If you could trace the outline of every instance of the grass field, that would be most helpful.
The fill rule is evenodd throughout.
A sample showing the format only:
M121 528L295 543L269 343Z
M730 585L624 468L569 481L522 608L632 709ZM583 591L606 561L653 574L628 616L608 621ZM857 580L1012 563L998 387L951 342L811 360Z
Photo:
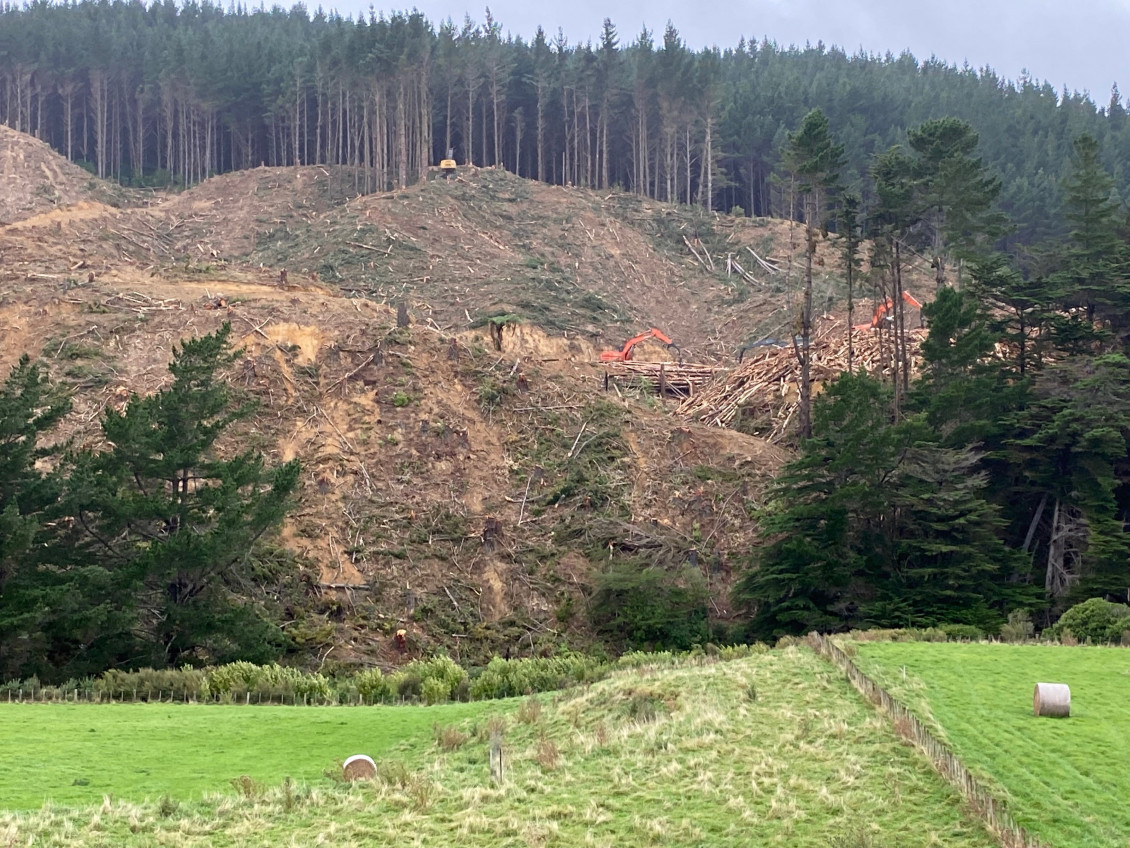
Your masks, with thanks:
M1130 651L1115 648L984 644L858 643L858 665L932 726L969 768L1005 798L1016 821L1058 848L1092 848L1130 844ZM1032 713L1032 695L1035 682L1064 682L1071 686L1072 700L1070 719L1035 718Z
M513 708L497 701L427 707L264 707L176 704L0 704L0 809L22 810L38 808L47 800L66 805L100 802L106 794L134 802L167 794L185 800L228 788L230 780L244 775L273 786L289 776L298 781L317 781L325 769L357 752L375 757L426 749L432 740L433 723L446 724L478 716L485 711L502 712Z
M502 785L491 785L485 715L465 720L467 739L453 738L450 751L431 743L424 756L408 758L406 748L381 758L379 780L347 786L316 779L289 789L276 787L260 798L231 792L190 802L110 803L83 809L46 808L32 813L0 815L0 843L58 846L264 846L330 844L337 846L459 846L465 848L609 846L788 846L792 848L991 848L993 841L979 824L966 818L960 800L916 753L899 742L887 722L857 696L838 672L805 649L791 648L728 663L667 665L620 671L593 686L521 702L505 720L506 772ZM301 708L294 713L309 721L320 712Z

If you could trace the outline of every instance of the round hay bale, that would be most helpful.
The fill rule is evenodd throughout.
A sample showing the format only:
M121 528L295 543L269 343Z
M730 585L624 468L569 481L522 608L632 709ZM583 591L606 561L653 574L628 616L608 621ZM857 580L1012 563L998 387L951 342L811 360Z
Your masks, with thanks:
M1038 717L1068 717L1070 713L1070 690L1068 684L1052 683L1036 683L1033 699L1033 707L1034 715Z
M374 761L366 755L360 754L351 756L343 762L343 774L346 780L351 781L366 779L373 779L376 775L376 766Z

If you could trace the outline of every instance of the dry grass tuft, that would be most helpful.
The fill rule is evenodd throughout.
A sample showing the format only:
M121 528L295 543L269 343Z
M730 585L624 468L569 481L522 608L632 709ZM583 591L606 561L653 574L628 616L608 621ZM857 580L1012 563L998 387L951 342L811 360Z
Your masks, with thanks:
M525 724L533 725L537 723L541 717L542 713L542 702L535 696L531 696L519 706L516 716L519 721Z
M553 770L557 769L561 761L561 756L560 751L556 743L551 739L543 735L537 741L535 758L542 768L548 770Z
M449 752L457 750L467 743L471 738L470 734L464 732L457 727L453 726L444 726L434 725L434 733L436 744L444 751Z

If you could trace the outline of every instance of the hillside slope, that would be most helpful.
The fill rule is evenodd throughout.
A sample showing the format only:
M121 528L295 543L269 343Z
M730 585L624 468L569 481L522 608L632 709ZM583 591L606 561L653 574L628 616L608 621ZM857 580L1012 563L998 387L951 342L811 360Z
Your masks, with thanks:
M726 623L728 586L757 535L752 514L786 453L755 437L678 420L653 388L607 385L598 352L651 325L666 329L692 359L716 359L750 339L780 332L795 305L787 278L789 248L800 249L799 235L785 222L736 219L615 195L539 185L493 169L464 171L453 181L431 181L395 194L356 197L351 175L341 168L258 169L220 177L142 206L110 208L83 196L48 213L0 227L0 370L28 351L75 389L76 406L64 429L81 442L97 439L100 413L163 385L172 347L179 339L233 323L245 352L230 379L262 403L245 441L277 460L301 458L306 481L300 507L285 529L283 540L311 566L311 601L291 632L302 645L338 660L389 661L389 633L407 624L420 651L440 641L457 651L529 650L568 634L587 639L586 597L608 567L695 569L712 591L712 616ZM724 271L727 252L754 265L748 246L783 269L747 280ZM820 297L831 307L838 294L833 243L824 243L818 260ZM640 347L640 358L671 356L654 344ZM397 328L396 306L406 305L412 325ZM504 315L497 337L484 325Z

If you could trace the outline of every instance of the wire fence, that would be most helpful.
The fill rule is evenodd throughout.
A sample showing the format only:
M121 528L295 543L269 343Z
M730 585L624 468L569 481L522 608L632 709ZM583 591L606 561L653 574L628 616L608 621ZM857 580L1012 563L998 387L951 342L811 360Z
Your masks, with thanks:
M0 691L0 703L47 704L68 704L72 703L95 704L129 703L204 704L299 706L367 706L408 703L405 699L389 701L356 693L335 693L328 696L303 694L292 692L239 691L204 695L184 691L140 688L132 691L113 691L82 689L62 689L58 687L28 688L12 688Z
M955 754L935 737L925 725L902 704L858 668L842 649L822 634L812 633L809 639L816 652L840 668L854 687L868 700L891 718L897 732L925 753L942 776L960 792L970 806L995 835L1004 848L1051 848L1048 843L1042 841L1015 823L1002 802L997 798L972 774Z

